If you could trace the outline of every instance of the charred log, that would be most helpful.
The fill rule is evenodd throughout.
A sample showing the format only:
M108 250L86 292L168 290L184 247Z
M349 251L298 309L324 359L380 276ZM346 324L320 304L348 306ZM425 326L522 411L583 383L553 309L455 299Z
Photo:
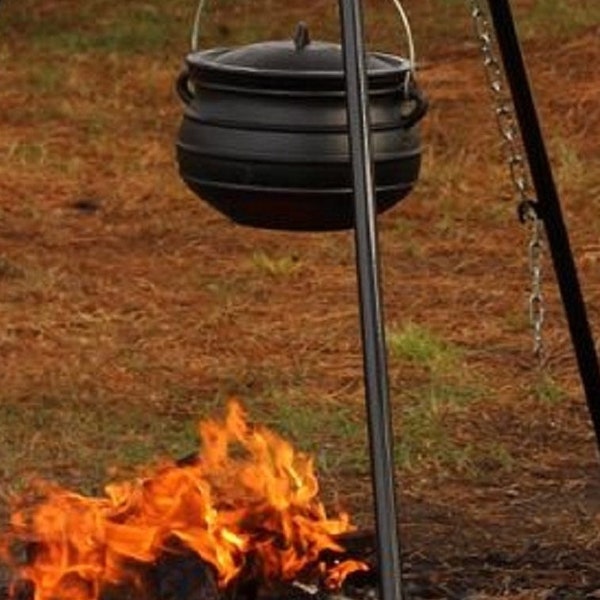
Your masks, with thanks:
M309 585L304 585L297 582L288 583L282 582L276 582L266 586L261 586L257 591L257 595L255 599L245 598L240 598L237 600L329 600L333 600L331 595L315 586Z
M331 564L337 561L353 559L363 561L370 565L375 565L376 561L376 541L374 532L371 530L359 530L343 533L335 536L334 540L342 549L340 552L328 550L322 552L319 558L327 564Z
M220 592L217 586L217 578L213 567L195 554L189 552L184 554L164 554L150 570L146 578L145 586L149 597L153 600L219 600Z
M33 587L30 582L24 581L20 581L11 586L8 583L0 585L0 600L24 600L31 600L33 597Z
M600 593L600 567L598 567L596 550L571 549L567 547L529 547L521 554L507 554L496 552L442 558L420 554L404 555L404 586L407 596L413 600L434 599L457 600L480 595L500 596L529 594L555 600L598 598ZM153 565L138 565L141 587L117 586L103 588L100 600L377 600L377 571L373 532L363 531L341 535L337 539L343 550L324 553L321 558L327 564L333 565L337 561L352 559L364 560L373 567L370 571L350 574L339 592L329 593L318 586L296 582L262 581L251 577L252 565L248 563L245 578L229 586L224 590L219 590L213 568L194 554L174 547ZM30 583L21 581L14 586L10 600L33 600L33 589ZM0 600L9 600L7 577L0 572Z

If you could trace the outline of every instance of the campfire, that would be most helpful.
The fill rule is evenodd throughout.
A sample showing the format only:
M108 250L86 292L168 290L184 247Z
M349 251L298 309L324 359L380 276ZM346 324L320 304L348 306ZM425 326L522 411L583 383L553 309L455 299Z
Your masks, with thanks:
M329 517L319 497L319 487L312 458L294 450L291 444L266 427L249 424L239 403L231 402L224 421L206 420L198 425L200 452L183 460L160 465L140 480L107 485L103 497L86 497L47 482L37 482L15 503L8 530L0 540L1 556L15 574L10 596L44 600L94 600L117 597L156 598L166 597L214 599L224 595L231 597L235 591L267 589L275 584L315 585L322 590L338 590L349 573L368 570L367 563L350 557L341 541L352 528L347 513Z

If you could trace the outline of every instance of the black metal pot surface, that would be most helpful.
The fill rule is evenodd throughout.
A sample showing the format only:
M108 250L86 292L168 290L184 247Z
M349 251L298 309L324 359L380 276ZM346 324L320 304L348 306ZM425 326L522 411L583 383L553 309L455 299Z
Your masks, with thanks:
M293 40L264 42L235 48L218 48L192 53L186 57L186 68L178 78L177 89L186 106L177 142L177 156L181 177L197 195L237 223L269 229L319 231L353 228L353 194L346 110L344 73L341 46L331 43L310 41L306 27L300 23ZM417 180L420 168L421 146L416 124L426 112L427 103L413 81L406 85L410 64L404 58L373 52L367 60L377 206L380 213L406 197Z

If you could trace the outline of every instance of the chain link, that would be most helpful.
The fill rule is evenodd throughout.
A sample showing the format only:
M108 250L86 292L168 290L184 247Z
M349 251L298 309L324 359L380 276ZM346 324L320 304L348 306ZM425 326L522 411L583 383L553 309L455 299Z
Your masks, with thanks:
M529 224L530 232L530 239L528 247L530 278L529 314L533 335L533 352L540 366L544 363L543 323L545 310L542 289L542 263L544 244L544 235L543 222L537 213L533 187L530 180L518 126L514 113L511 96L507 90L500 62L496 55L492 28L479 0L468 0L476 36L480 47L486 76L491 93L496 120L503 144L503 149L512 183L518 198L518 213L520 222Z
M544 348L542 332L545 311L543 294L542 293L542 263L541 259L543 250L542 235L542 221L535 215L531 220L531 228L532 232L529 244L529 263L531 278L531 291L529 301L529 306L530 320L533 331L533 348L534 354L541 364L544 360Z

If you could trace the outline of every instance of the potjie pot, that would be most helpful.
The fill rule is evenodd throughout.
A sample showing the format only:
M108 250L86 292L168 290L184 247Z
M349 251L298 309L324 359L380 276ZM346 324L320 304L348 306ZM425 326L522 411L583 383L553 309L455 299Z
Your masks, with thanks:
M352 170L350 160L342 50L338 44L310 40L306 26L299 23L293 40L271 41L233 48L219 48L193 52L187 56L185 69L178 78L177 89L186 106L176 145L180 173L184 181L198 196L237 223L269 229L320 231L344 229L354 226ZM369 53L366 63L368 80L377 208L378 213L389 209L409 193L418 178L421 158L420 138L416 125L426 112L427 103L411 76L411 66L406 59L382 53Z

